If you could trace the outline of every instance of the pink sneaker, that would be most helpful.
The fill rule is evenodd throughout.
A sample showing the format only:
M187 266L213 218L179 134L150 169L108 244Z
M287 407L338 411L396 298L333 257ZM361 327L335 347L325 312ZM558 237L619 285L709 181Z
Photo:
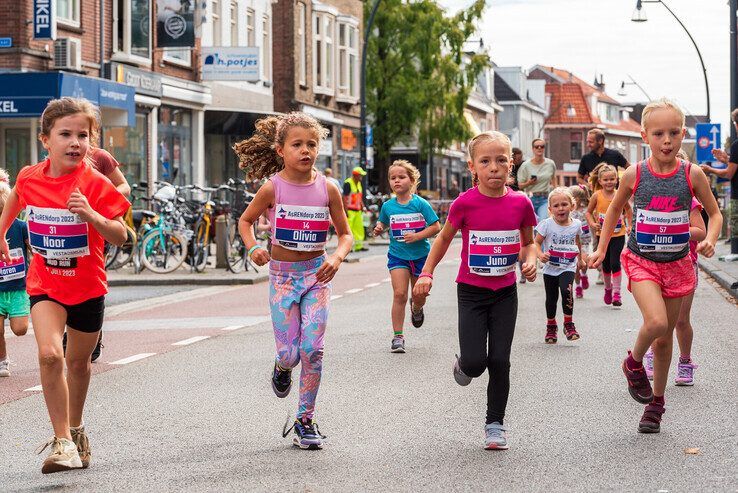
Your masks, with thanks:
M575 288L576 298L583 298L583 289L581 286L578 286Z
M612 289L609 289L605 288L604 291L604 303L607 305L611 305L613 300L612 295Z
M579 278L581 279L582 288L585 290L589 288L589 284L588 277L589 276L583 275Z
M643 366L646 372L647 377L649 380L653 380L653 369L654 371L653 362L654 357L653 352L650 348L645 354L643 360Z
M680 360L677 367L677 376L674 383L678 386L694 386L694 370L699 367L691 360L687 363L682 363Z
M612 298L612 304L614 307L618 307L622 306L622 302L620 293L618 292L614 292Z

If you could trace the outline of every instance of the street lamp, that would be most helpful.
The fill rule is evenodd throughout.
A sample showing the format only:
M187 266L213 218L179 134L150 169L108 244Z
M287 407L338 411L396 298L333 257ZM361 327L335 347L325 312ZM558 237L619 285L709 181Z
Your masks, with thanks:
M652 99L646 92L633 78L633 77L628 74L629 79L630 78L631 82L622 81L620 88L617 95L621 97L627 96L627 92L625 88L626 85L635 85L644 95L650 102Z
M634 22L645 22L648 20L646 15L642 8L642 4L647 3L659 3L664 6L685 31L695 48L700 62L703 73L706 93L707 105L706 112L707 122L711 122L710 115L710 102L709 87L706 68L700 51L693 37L682 22L663 0L637 0L637 3L631 19Z

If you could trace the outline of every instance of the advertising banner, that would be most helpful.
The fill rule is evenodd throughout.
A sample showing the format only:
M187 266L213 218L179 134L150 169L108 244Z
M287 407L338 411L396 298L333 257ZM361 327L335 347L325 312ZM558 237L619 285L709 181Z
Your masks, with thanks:
M193 47L195 38L194 31L194 22L195 4L193 0L156 0L157 10L157 43L159 47Z
M260 81L259 51L259 47L202 47L202 61L203 59L202 73L202 80Z

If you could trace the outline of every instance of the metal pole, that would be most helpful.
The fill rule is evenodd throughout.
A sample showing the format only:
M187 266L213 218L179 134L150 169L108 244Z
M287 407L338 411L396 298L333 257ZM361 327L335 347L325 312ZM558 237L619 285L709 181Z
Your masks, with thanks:
M731 96L731 110L738 108L738 19L737 15L738 11L738 0L730 0L729 4L730 14L730 74ZM731 140L736 140L736 132L735 125L731 121Z
M688 36L697 52L703 73L706 93L707 105L706 110L707 122L711 121L709 86L706 68L700 51L694 39L686 27L682 22L663 0L642 0L642 3L661 3L680 25Z
M364 36L364 40L362 48L361 62L360 115L360 165L366 167L366 69L367 49L368 39L373 26L375 16L381 0L375 0L367 23L365 27Z
M99 6L100 10L99 17L99 31L100 59L100 65L99 74L100 78L105 78L104 66L105 48L105 11L104 13L105 5L105 0L99 0Z

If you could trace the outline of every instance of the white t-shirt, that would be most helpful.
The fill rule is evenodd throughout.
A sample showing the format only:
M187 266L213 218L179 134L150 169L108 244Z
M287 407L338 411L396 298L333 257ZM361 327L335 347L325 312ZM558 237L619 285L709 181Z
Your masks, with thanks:
M590 230L589 225L586 219L586 209L582 208L584 209L578 210L573 210L570 215L572 219L576 219L582 222L582 234L580 237L580 241L583 246L590 246L592 239L592 235Z
M549 253L550 257L549 261L543 265L543 274L557 276L567 271L575 272L579 253L579 249L576 243L576 238L582 236L582 221L573 218L568 226L560 226L553 218L549 217L542 221L536 226L535 231L543 237L542 250Z

